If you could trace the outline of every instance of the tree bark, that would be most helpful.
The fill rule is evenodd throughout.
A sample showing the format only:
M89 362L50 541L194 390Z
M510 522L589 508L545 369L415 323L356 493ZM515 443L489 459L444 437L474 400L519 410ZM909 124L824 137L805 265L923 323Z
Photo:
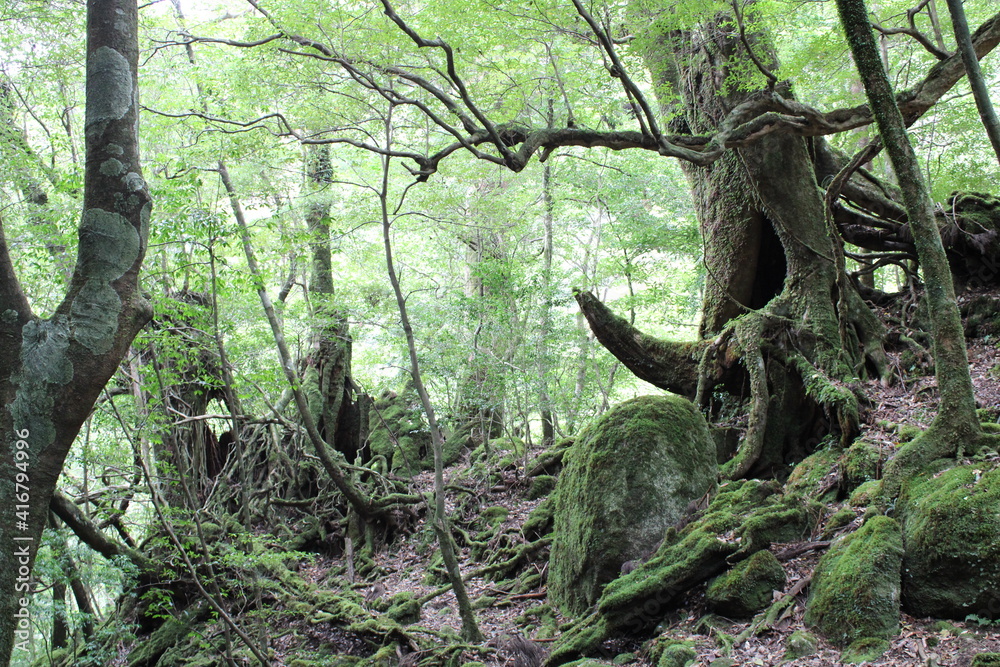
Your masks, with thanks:
M907 448L922 460L950 455L966 444L972 445L981 436L960 314L955 297L951 274L934 214L933 207L917 158L907 135L904 119L896 103L891 84L878 56L864 0L837 0L841 21L881 136L898 179L923 274L934 343L935 370L940 394L939 409L930 429L920 440L920 447ZM910 457L902 451L892 463L897 468L911 464Z
M84 203L75 270L65 298L51 318L44 320L35 317L18 283L0 226L0 364L0 436L5 452L0 461L0 647L0 664L7 664L16 646L23 647L21 632L30 589L29 576L48 515L48 505L68 450L102 389L119 364L138 330L151 318L151 308L138 291L138 274L146 251L151 200L140 170L138 145L137 62L137 6L135 0L90 0L87 5L86 157Z
M1000 161L1000 124L990 98L989 91L983 76L972 40L963 6L962 0L947 0L957 44L965 66L967 75L981 119L998 161Z

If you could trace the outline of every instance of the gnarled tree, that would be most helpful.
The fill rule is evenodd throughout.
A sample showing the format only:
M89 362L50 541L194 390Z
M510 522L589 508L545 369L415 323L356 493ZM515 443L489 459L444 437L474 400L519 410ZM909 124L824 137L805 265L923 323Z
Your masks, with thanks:
M49 503L68 450L108 379L113 375L138 330L150 319L151 309L138 290L138 275L146 249L152 201L140 170L138 145L137 58L137 6L135 0L90 0L87 4L86 167L84 200L75 270L65 298L52 316L44 320L33 313L29 300L20 287L6 240L0 235L0 389L0 438L4 444L0 465L0 647L0 663L7 664L13 651L18 612L27 590L16 587L27 580L49 512Z

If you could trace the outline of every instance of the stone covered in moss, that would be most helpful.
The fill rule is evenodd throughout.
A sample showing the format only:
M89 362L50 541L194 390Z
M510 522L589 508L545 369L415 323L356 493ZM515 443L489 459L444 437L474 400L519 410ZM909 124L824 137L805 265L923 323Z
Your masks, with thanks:
M537 499L548 495L554 490L556 483L556 477L549 475L539 475L533 478L527 496L529 500Z
M852 444L844 453L839 462L843 481L849 491L868 481L878 479L881 471L882 455L881 450L872 444L860 439Z
M970 667L1000 667L1000 653L980 653L973 657Z
M421 605L412 592L408 591L403 591L393 596L388 610L385 612L388 617L402 625L407 625L415 623L419 621L421 614Z
M847 503L852 507L857 508L863 508L868 506L876 497L881 485L880 481L876 480L870 480L857 487L851 494Z
M567 455L567 464L558 480L556 490L555 532L550 561L549 592L555 602L569 614L579 614L596 602L603 585L617 577L624 562L645 557L654 550L668 528L685 517L687 506L714 487L717 475L715 448L703 416L689 400L673 395L639 397L618 405L589 427Z
M787 542L800 539L811 531L822 511L822 506L795 494L784 494L780 485L774 481L740 480L722 486L703 515L680 530L669 529L663 542L651 559L605 587L596 612L578 622L557 641L552 650L551 664L575 658L593 650L614 631L641 632L656 626L676 605L688 590L774 542Z
M690 641L681 641L665 635L656 638L649 643L648 656L651 663L657 667L686 667L697 659L697 653L694 647L694 643Z
M839 539L821 559L814 573L804 621L818 630L834 643L843 646L865 637L888 639L898 633L900 606L900 581L903 552L901 527L893 518L876 515L856 531Z
M657 667L686 667L694 662L697 658L697 653L693 647L682 643L678 643L667 647L663 651L657 664Z
M969 613L985 618L1000 618L1000 468L969 464L940 471L940 466L933 466L908 481L897 506L901 509L906 553L904 561L903 600L905 608L914 615L964 619Z
M797 630L790 635L787 640L785 646L785 653L782 660L793 660L811 655L817 652L818 648L818 641L816 637L810 633L801 630Z
M875 660L882 656L891 646L890 642L885 639L873 637L863 637L851 643L843 652L841 656L841 662L844 664L858 664L870 662Z
M408 386L400 395L389 391L383 393L375 402L369 413L369 432L368 443L373 455L381 455L390 463L391 469L414 475L421 470L430 468L433 464L433 451L430 433L424 419L416 392Z
M773 554L767 550L760 550L748 559L739 562L729 571L713 580L709 585L706 592L706 599L711 609L724 616L739 618L748 617L765 608L772 602L774 590L782 588L786 580L784 569Z
M835 486L831 481L836 474L838 460L841 454L840 449L830 446L820 449L809 455L793 469L786 482L786 490L796 492L814 498L819 498L829 493Z

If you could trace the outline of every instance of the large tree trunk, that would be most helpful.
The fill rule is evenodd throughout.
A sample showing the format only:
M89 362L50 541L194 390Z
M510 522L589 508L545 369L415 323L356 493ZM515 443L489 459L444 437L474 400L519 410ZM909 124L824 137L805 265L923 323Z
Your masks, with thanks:
M87 77L85 194L76 267L66 297L50 319L35 318L16 278L8 249L0 228L0 400L0 430L5 452L0 459L0 507L5 508L0 520L0 664L7 664L27 620L28 578L48 515L49 502L68 450L108 379L112 376L139 328L151 318L150 307L137 291L137 278L146 249L151 206L148 190L141 176L137 136L137 8L135 0L89 0L87 22Z
M357 390L351 374L352 341L346 316L335 307L329 220L331 204L329 191L333 177L329 144L314 144L307 147L307 182L313 198L307 205L305 217L310 236L311 266L309 282L309 295L316 323L312 335L312 344L303 385L309 398L311 412L321 435L350 462L361 452L367 435L367 397Z
M813 163L811 139L774 132L729 153L707 168L685 163L705 247L706 283L701 334L717 340L704 348L710 362L702 365L704 383L731 377L734 358L741 358L751 399L749 426L739 453L723 471L733 477L778 468L789 454L800 454L820 433L834 431L846 439L856 430L856 404L841 393L831 406L812 381L802 377L845 380L883 371L881 327L845 276L840 238L835 236ZM749 33L742 40L735 21L722 13L694 30L662 32L647 42L644 56L659 91L677 93L680 102L661 96L663 111L675 114L671 122L677 129L699 133L713 133L737 106L762 93L731 85L729 63L750 63L749 46L762 67L773 68L776 60L765 35ZM710 386L701 386L697 396L708 400Z

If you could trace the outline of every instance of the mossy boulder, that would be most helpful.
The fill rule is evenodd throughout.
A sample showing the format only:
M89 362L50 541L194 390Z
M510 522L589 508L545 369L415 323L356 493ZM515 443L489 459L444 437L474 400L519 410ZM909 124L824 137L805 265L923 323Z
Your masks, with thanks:
M534 500L548 495L554 490L556 483L556 477L549 475L539 475L533 478L527 496L529 500Z
M841 662L844 664L858 664L870 662L876 660L892 647L890 643L887 639L872 637L863 637L851 643L843 652L841 656Z
M824 498L831 494L832 490L836 488L837 466L841 453L840 449L831 445L817 450L801 461L792 471L786 481L786 490L793 492L800 493L812 498Z
M848 490L852 490L866 482L877 479L880 475L882 460L882 454L880 449L874 445L863 440L857 440L845 451L839 462L843 484Z
M823 510L823 506L795 494L782 493L782 486L774 481L741 480L722 485L703 515L680 530L669 529L654 556L631 572L618 578L606 586L594 613L580 620L561 636L553 646L550 664L573 659L592 651L615 632L640 633L654 628L684 597L687 591L773 543L799 540L809 534Z
M650 662L657 667L686 667L697 659L697 653L693 642L678 640L665 635L652 640L649 645L648 654Z
M717 476L716 450L703 416L691 402L677 395L638 397L615 407L591 425L567 454L566 467L559 476L555 492L555 529L550 561L549 594L566 613L578 615L596 602L604 585L619 575L623 562L643 558L653 552L668 528L685 517L689 504L714 488Z
M854 532L837 540L820 560L813 577L805 617L806 624L817 629L832 642L840 646L845 646L862 638L870 637L888 639L898 633L900 612L900 583L903 554L902 530L896 520L885 516L875 516Z
M369 433L368 442L372 455L382 456L389 462L391 469L408 474L414 474L433 466L433 451L430 431L424 419L423 412L415 391L408 385L401 394L389 391L383 392L373 405L369 414Z
M793 660L811 655L818 651L818 639L810 633L801 630L797 630L790 635L785 644L785 652L783 658L785 661Z
M1000 653L979 653L973 657L970 667L1000 667Z
M713 580L707 588L706 597L709 607L723 616L738 618L748 617L765 608L772 602L774 590L782 588L786 580L785 572L775 556L769 550L760 550L748 559L739 562L729 571Z
M979 464L961 465L941 470L944 463L931 467L907 481L897 506L901 509L906 554L904 559L903 606L913 615L963 619L971 613L983 618L1000 619L1000 468Z

